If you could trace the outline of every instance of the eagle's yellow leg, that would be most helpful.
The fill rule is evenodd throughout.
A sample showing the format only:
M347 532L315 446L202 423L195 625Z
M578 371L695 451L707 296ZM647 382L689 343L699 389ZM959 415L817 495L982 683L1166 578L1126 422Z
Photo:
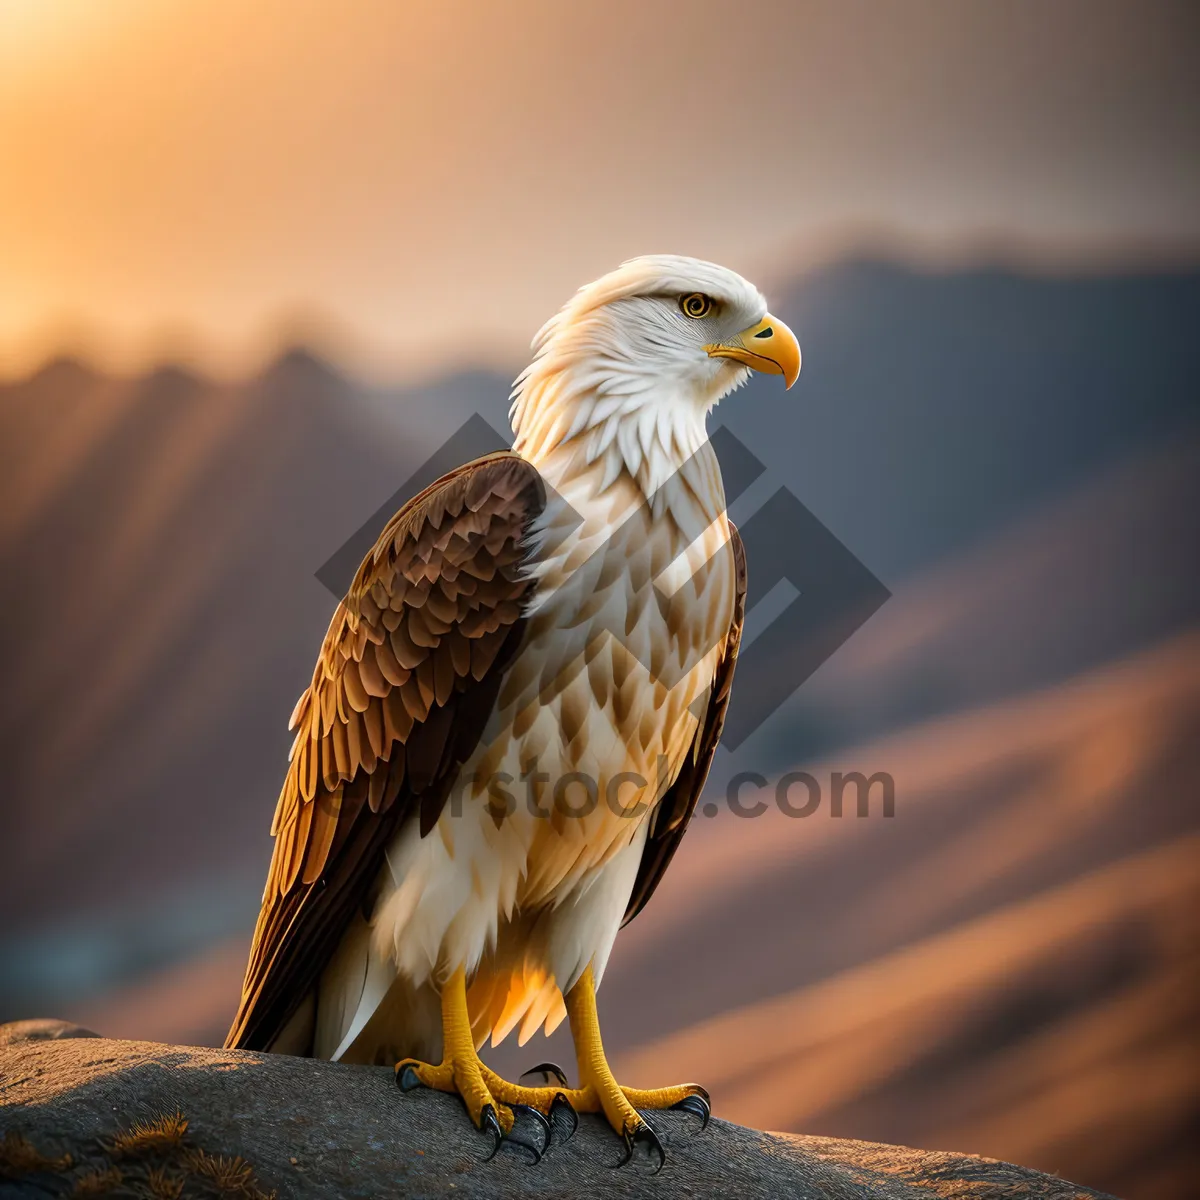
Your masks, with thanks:
M575 1045L580 1082L579 1092L567 1092L567 1098L574 1104L578 1094L580 1102L575 1106L583 1111L602 1111L612 1128L628 1140L646 1125L636 1110L658 1110L672 1108L691 1097L699 1097L707 1110L707 1092L696 1084L686 1084L652 1090L625 1088L618 1084L607 1061L602 1042L596 1005L593 970L590 964L564 999Z
M464 969L460 967L450 976L441 992L443 1035L443 1058L440 1064L427 1064L414 1059L405 1059L395 1064L397 1080L403 1088L420 1084L433 1089L458 1094L462 1099L475 1126L482 1129L490 1106L502 1133L507 1134L513 1129L514 1115L510 1107L492 1093L484 1077L485 1068L476 1051L468 1012Z

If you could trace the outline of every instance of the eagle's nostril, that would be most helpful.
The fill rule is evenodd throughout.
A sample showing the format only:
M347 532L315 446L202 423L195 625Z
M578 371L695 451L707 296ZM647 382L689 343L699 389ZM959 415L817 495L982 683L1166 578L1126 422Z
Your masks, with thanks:
M767 338L773 335L773 327L768 327L752 336L757 339Z

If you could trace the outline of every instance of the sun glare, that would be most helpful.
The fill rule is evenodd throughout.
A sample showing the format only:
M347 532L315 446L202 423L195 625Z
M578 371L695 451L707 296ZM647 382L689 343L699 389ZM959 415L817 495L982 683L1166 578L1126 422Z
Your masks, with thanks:
M101 4L94 0L0 0L0 63L5 73L37 69L105 34L124 25L147 8L147 0L109 0Z

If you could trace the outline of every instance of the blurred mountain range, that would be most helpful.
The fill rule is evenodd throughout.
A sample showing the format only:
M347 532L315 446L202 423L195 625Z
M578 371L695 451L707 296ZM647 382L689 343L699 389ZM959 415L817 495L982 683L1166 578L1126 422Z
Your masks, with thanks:
M772 306L798 332L806 357L800 384L786 395L762 379L724 401L717 416L768 468L731 512L742 521L779 486L790 488L894 595L738 752L718 755L712 795L737 771L888 771L896 781L896 817L698 820L655 902L619 939L603 992L609 1041L636 1083L682 1073L712 1084L721 1114L770 1127L948 1147L1019 1159L1140 1200L1184 1195L1200 1089L1186 1057L1195 1049L1197 781L1200 777L1200 274L1157 272L1046 277L996 268L942 273L861 260L797 279ZM0 636L7 684L1 696L0 1019L49 1014L93 1022L105 1033L201 1042L220 1039L232 1008L269 852L267 830L289 743L285 727L335 602L315 573L470 415L504 431L508 377L474 369L421 388L369 389L299 349L244 384L217 384L173 367L119 381L65 359L0 390ZM495 1052L505 1070L571 1051L555 1043Z

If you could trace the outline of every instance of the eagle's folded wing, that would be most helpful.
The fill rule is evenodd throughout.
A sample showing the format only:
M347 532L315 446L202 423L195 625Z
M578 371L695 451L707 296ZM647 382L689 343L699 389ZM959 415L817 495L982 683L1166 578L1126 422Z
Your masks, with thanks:
M353 914L364 904L379 872L386 846L405 816L416 815L423 835L436 824L458 766L469 757L481 735L524 626L523 607L532 585L523 572L524 532L545 501L537 471L516 454L500 453L484 457L445 476L405 505L388 524L334 615L313 675L292 716L296 737L272 828L276 841L238 1011L225 1044L231 1048L266 1049L314 986Z

